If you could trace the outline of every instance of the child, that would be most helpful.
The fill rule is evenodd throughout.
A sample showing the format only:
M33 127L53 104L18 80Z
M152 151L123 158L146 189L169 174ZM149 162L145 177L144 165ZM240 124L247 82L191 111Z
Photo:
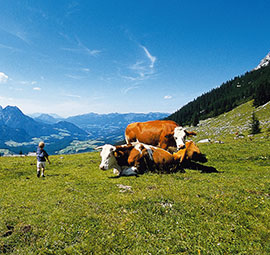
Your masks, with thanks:
M44 173L45 169L45 163L47 158L48 162L49 163L50 163L49 156L45 150L43 149L45 145L44 142L40 142L38 147L37 150L37 177L40 177L40 170L42 170L41 176L44 177L45 177Z

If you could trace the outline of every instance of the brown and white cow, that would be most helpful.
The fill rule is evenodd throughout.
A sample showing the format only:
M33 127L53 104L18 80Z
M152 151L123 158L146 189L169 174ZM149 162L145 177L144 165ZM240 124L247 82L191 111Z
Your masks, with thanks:
M125 131L125 139L127 143L135 142L139 142L159 147L166 150L170 147L177 147L177 149L185 148L185 140L187 136L197 135L195 132L190 132L186 130L175 122L170 120L154 120L156 121L138 122L132 123L128 125Z
M185 162L186 163L190 161L194 161L203 163L207 162L207 159L205 155L201 153L201 152L197 145L192 141L189 141L185 142L185 148L178 151L179 152L173 153L174 158L177 160L179 160L181 164Z
M128 164L137 168L138 173L142 174L146 172L167 173L171 173L179 171L184 171L180 165L180 160L167 151L161 148L137 142L138 143L134 143L134 149L132 150L128 159Z
M101 147L102 149L100 155L102 159L100 165L100 169L107 170L113 168L118 170L120 176L129 175L133 175L142 174L146 172L171 173L175 172L180 171L184 172L183 168L181 164L189 160L193 160L203 162L207 161L204 155L202 155L198 147L192 142L186 142L186 148L180 150L176 153L172 154L165 150L157 147L136 142L131 144L119 146L114 146L107 144Z
M115 146L108 144L106 144L98 147L94 149L102 149L100 153L101 158L101 162L99 168L102 170L114 169L114 173L118 171L120 177L121 176L137 175L137 171L136 167L128 165L128 158L130 155L131 151L134 147L132 144Z

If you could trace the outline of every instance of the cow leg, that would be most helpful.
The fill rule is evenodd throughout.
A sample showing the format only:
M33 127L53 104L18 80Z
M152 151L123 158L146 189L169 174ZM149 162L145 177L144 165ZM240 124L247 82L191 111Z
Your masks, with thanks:
M133 167L128 167L123 169L120 173L119 176L135 176L133 175L137 176L138 175L137 171L138 171L136 167L132 166Z

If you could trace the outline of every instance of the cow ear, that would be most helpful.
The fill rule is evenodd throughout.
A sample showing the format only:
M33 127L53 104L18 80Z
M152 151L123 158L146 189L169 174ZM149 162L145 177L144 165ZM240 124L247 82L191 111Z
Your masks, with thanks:
M194 136L192 135L196 136L197 134L197 133L193 131L189 131L185 130L186 135L189 136Z

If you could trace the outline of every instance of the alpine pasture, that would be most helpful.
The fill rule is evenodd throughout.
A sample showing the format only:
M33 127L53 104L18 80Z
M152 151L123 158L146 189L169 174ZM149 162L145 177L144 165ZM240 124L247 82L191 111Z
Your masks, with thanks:
M229 134L223 143L198 144L201 151L207 155L208 161L205 165L215 167L220 173L201 173L196 170L186 170L186 173L166 174L155 174L147 173L138 177L127 177L115 178L112 170L104 171L99 169L100 158L98 152L72 155L58 155L50 157L52 164L47 166L44 178L36 178L36 159L32 157L0 157L0 253L9 254L204 254L270 254L270 144L269 133L265 127L261 133L254 136L234 139Z

